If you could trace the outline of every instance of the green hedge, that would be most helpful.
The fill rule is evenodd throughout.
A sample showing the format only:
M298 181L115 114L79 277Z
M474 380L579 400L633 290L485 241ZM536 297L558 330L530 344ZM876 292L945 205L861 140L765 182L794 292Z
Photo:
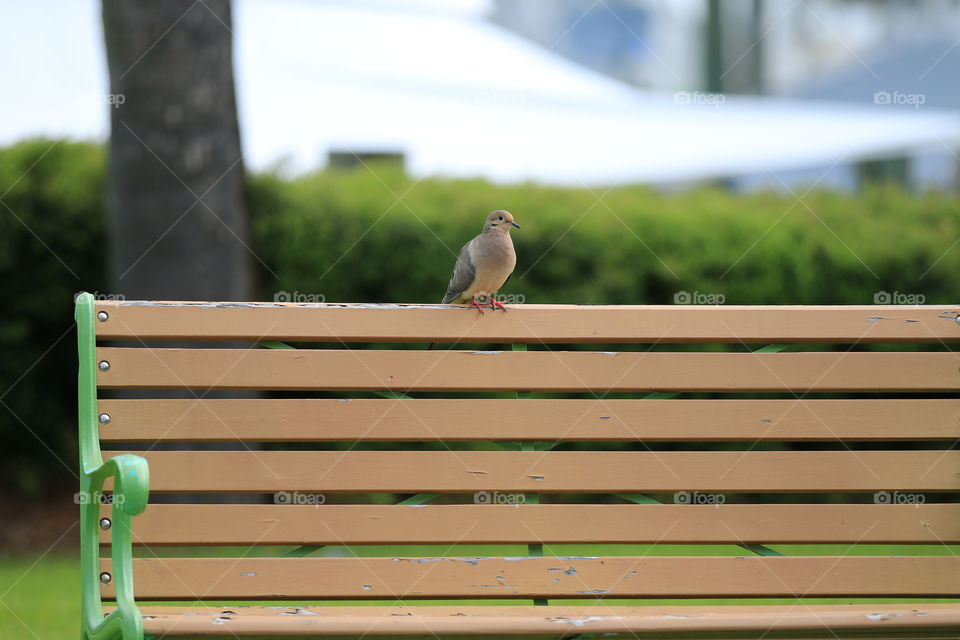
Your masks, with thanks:
M519 257L516 274L502 291L538 303L672 303L677 292L723 295L726 303L871 303L877 291L923 294L927 303L956 303L954 276L960 269L960 201L954 196L913 194L882 186L856 197L817 191L796 202L795 198L769 193L742 196L707 188L670 194L635 185L606 190L548 188L535 185L499 186L478 180L410 179L391 166L375 166L370 170L319 172L288 181L267 173L250 177L249 196L261 299L271 300L280 290L337 302L435 302L442 298L458 248L480 230L484 214L496 208L510 209L524 229L513 232ZM0 435L4 444L3 483L26 492L41 492L46 477L65 477L75 465L75 335L72 331L72 295L78 290L109 292L106 276L105 155L100 145L34 139L0 150L0 272L5 291L5 313L0 316Z
M48 140L29 140L0 151L0 280L3 284L3 312L0 316L0 437L3 443L2 483L29 494L38 494L52 478L63 478L76 469L76 335L73 329L73 295L81 289L105 292L106 236L104 149L98 145Z
M881 185L855 198L826 191L808 194L802 201L768 192L744 196L707 188L666 195L640 185L604 190L550 188L536 185L497 186L478 180L411 180L389 166L346 172L322 172L285 182L273 175L255 176L250 185L256 251L271 270L262 269L263 295L269 298L279 291L325 297L327 301L384 302L436 302L443 296L458 249L480 229L484 215L495 208L509 209L524 229L512 231L518 254L518 267L502 293L523 295L529 303L671 304L678 292L722 295L727 304L789 304L872 303L877 292L923 295L928 303L956 302L952 276L960 265L960 248L949 250L960 234L960 199L936 194L920 196Z

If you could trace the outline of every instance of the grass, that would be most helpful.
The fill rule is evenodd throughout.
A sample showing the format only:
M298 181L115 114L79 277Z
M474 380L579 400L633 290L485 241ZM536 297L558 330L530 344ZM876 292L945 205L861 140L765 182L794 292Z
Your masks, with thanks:
M50 555L43 558L0 558L0 637L4 640L47 640L74 639L79 637L80 604L79 557L78 553L73 555Z

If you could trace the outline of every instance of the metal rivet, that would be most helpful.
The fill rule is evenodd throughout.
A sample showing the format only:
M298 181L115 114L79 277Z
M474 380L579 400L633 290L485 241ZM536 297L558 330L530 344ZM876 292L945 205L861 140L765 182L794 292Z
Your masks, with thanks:
M105 517L100 519L99 524L101 529L105 530L109 530L112 525L111 519Z
M106 322L109 317L108 313L105 311L100 311L97 313L97 317L100 322Z
M100 424L102 425L106 425L110 423L111 421L111 416L107 413L101 413L98 418Z
M108 371L110 368L110 364L109 362L104 360L99 362L98 367L100 371Z
M110 573L106 572L102 572L99 576L99 581L100 579L101 584L108 585L112 582L112 577Z

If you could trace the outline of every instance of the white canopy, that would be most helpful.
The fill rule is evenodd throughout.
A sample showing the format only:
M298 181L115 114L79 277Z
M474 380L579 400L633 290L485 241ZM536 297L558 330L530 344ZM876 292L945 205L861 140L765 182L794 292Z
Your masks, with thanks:
M865 96L862 105L682 93L677 95L640 91L572 63L485 21L476 7L441 3L331 2L296 0L234 0L235 65L244 152L248 168L263 169L283 158L286 171L302 172L325 162L327 150L405 152L410 173L484 177L505 182L532 180L561 184L680 181L764 173L886 156L937 146L960 147L960 113L894 109ZM32 133L105 137L107 121L105 66L97 0L60 1L53 12L45 0L5 9L0 25L0 56L17 61L14 73L15 94L34 98L0 102L0 143ZM54 49L32 52L33 35L42 33Z

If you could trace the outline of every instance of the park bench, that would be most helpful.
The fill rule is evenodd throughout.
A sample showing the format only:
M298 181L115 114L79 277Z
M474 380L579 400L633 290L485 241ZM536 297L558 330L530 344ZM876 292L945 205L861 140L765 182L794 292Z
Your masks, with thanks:
M960 339L959 306L742 307L522 305L500 314L439 305L297 304L99 301L84 293L78 299L83 638L338 637L960 638L960 503L960 452L952 448L960 435L960 358L948 348Z

